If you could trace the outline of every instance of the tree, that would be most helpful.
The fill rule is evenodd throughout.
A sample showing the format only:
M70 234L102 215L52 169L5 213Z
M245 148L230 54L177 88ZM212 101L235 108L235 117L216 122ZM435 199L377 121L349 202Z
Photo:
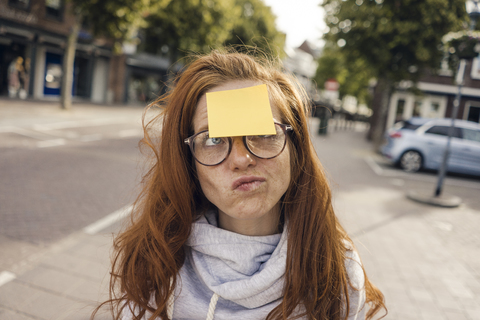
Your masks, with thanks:
M67 46L65 52L63 64L63 71L61 95L61 107L68 110L71 106L71 91L73 80L73 73L76 45L82 24L89 26L91 32L96 36L105 36L114 40L114 51L119 53L122 42L127 39L132 39L135 35L139 27L145 24L144 18L152 11L156 11L168 4L172 0L68 0L67 4L74 21L67 40Z
M180 58L190 53L195 52L199 53L208 51L209 49L221 46L228 38L236 20L240 15L239 7L235 5L234 0L178 0L170 2L163 10L156 11L147 18L148 27L143 30L143 34L142 49L149 53L167 55L174 63Z
M461 23L466 17L464 5L464 0L348 0L324 0L323 4L326 14L326 22L330 30L326 35L326 39L340 45L340 50L347 61L353 61L360 59L364 61L365 65L378 80L376 91L372 106L374 112L371 122L371 127L368 137L374 140L377 147L380 142L383 134L388 103L395 84L402 80L409 80L416 82L419 76L424 70L437 68L442 58L442 53L439 49L443 35L452 30L457 30L461 28Z
M236 21L228 39L224 42L228 45L245 45L259 48L263 52L275 55L284 55L283 50L285 43L285 35L277 30L275 24L276 17L272 12L270 7L266 6L264 2L260 0L235 0L235 5L239 8L241 13L239 17Z
M369 81L373 76L370 69L366 67L366 62L361 59L350 61L344 56L337 45L330 42L327 42L324 47L321 55L318 59L318 66L316 71L315 80L321 87L327 80L332 78L337 80L340 86L339 91L339 97L341 98L346 95L351 95L357 97L358 101L362 103L366 103L370 100L369 85Z
M147 19L149 27L144 29L142 47L146 52L168 56L174 62L190 53L205 53L212 49L226 45L246 45L259 48L264 52L277 54L283 49L284 37L275 27L275 18L270 9L260 0L177 0L171 2L166 8L151 15Z

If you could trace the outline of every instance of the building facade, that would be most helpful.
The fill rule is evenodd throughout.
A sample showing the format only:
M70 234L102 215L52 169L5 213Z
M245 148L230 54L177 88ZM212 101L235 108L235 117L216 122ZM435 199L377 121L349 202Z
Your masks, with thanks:
M0 95L23 99L27 97L37 99L59 99L62 73L62 64L67 38L72 26L73 17L70 16L63 0L0 0ZM78 38L77 49L75 57L74 76L72 91L74 98L84 99L89 101L101 103L107 102L110 62L112 54L111 48L105 40L95 39L87 32L81 31Z
M397 121L414 117L441 118L450 118L452 114L455 97L458 92L458 87L454 82L455 75L445 64L443 68L434 74L425 74L420 80L416 86L422 91L422 95L416 95L407 90L408 84L402 90L402 83L391 97L387 119L386 127L390 129ZM457 118L480 123L480 56L470 60L467 59Z

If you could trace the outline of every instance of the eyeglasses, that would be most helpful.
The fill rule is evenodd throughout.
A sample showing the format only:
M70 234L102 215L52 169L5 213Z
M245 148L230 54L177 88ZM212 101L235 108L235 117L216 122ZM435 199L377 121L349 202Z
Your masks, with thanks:
M204 130L184 140L185 144L189 145L191 151L196 161L205 166L212 166L220 164L227 158L231 151L233 139L230 137L210 138L208 130ZM290 125L275 123L276 134L272 135L265 135L243 136L243 141L245 146L248 151L257 157L263 159L271 159L276 157L284 150L286 143L286 132L294 129Z

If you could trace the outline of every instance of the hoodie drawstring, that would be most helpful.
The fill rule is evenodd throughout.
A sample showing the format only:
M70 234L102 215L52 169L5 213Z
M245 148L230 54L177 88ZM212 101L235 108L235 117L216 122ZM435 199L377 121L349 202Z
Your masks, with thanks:
M174 295L172 294L171 294L168 299L167 304L167 316L169 320L172 320L173 318L174 299Z
M214 293L210 301L206 320L213 320L214 318L214 314L219 297L218 293ZM174 300L174 296L173 294L168 298L167 307L167 315L168 319L172 320L173 318Z
M167 301L167 317L169 320L173 320L173 316L174 300L174 292L172 292ZM171 277L170 279L170 287L171 289L173 284L173 280Z
M219 298L219 295L216 293L214 293L210 301L209 306L209 307L206 320L213 320L214 318L214 314L217 302Z

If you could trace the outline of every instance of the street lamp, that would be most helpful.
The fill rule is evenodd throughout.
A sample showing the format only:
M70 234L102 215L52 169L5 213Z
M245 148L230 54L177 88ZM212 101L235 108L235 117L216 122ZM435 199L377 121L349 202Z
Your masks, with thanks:
M457 117L459 107L462 93L461 94L463 83L466 63L466 59L462 58L459 63L455 79L458 89L453 105L451 120L451 125L449 128L448 133L447 144L445 149L441 166L439 171L437 183L433 196L429 195L424 195L412 192L407 193L407 195L410 199L424 203L447 207L456 207L461 204L461 198L454 196L442 196L443 183L445 178L448 159L450 152L451 140L454 130L455 120ZM470 30L474 30L478 19L480 16L479 0L467 0L465 4L467 13L468 13L470 20Z
M467 0L465 4L466 6L466 10L470 18L470 30L474 30L478 19L480 16L479 0Z

